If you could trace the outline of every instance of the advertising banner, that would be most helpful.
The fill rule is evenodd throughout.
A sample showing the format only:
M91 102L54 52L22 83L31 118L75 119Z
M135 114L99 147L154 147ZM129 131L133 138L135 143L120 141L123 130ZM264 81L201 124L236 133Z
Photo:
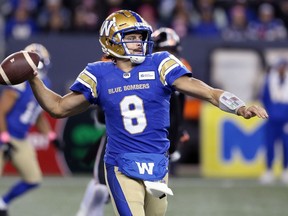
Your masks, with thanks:
M236 115L224 112L213 106L207 103L203 103L201 113L200 122L201 120L200 137L201 167L202 175L206 177L258 177L264 172L265 166L264 141L264 129L265 121L258 118L254 118L247 120ZM276 174L280 172L280 161L276 161L274 168Z

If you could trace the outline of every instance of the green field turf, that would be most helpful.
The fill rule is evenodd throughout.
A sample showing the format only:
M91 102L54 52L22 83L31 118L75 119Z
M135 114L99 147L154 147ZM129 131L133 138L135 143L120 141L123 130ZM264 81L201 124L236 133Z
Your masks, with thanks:
M257 180L206 179L194 177L179 177L170 179L170 185L175 195L169 198L169 204L167 216L288 216L288 186L278 183L268 186L262 186L258 184ZM10 206L10 216L75 216L84 192L86 185L90 179L86 176L68 177L48 177L46 176L41 188L32 192L17 200ZM0 181L0 193L3 193L7 187L18 179L15 177L2 177ZM106 216L114 215L112 209L111 204L106 205Z

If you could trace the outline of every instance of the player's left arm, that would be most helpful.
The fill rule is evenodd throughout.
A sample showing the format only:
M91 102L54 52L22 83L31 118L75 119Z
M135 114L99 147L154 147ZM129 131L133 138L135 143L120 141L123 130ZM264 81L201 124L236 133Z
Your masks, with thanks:
M243 101L236 96L229 92L227 92L221 89L217 89L210 86L200 80L186 76L182 76L174 81L173 85L178 91L191 96L207 101L223 110L227 112L234 113L238 115L242 116L246 119L256 116L265 119L269 117L265 109L260 106L254 105L247 107Z

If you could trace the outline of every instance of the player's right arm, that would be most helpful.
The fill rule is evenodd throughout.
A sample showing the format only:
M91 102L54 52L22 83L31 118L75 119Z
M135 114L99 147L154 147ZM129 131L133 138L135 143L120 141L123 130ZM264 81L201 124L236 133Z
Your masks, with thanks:
M63 96L60 95L54 92L45 86L43 82L36 76L30 79L29 82L35 96L41 107L53 117L56 118L62 118L77 114L86 110L87 110L90 105L90 103L88 102L83 94L75 92L71 92Z

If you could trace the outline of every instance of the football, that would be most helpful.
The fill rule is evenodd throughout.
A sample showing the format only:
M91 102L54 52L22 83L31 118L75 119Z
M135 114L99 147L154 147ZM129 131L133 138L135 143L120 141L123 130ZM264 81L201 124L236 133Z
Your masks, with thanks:
M5 85L14 85L19 84L29 79L29 78L37 69L38 64L40 60L40 56L37 53L33 52L23 51L20 51L13 53L7 57L3 60L0 66L0 84Z

